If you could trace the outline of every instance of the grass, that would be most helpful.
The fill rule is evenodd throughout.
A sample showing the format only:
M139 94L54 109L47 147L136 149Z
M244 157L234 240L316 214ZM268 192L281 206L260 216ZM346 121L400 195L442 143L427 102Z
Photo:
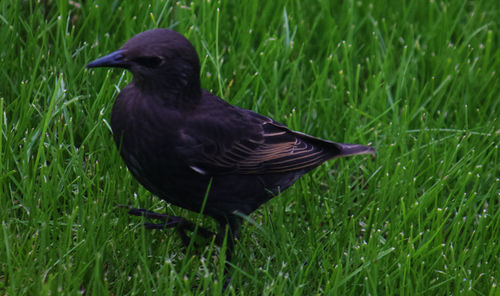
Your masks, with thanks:
M142 219L129 216L115 205L126 204L186 216L205 226L214 227L212 220L168 205L144 190L128 173L112 141L109 119L114 98L132 77L121 70L85 70L85 63L119 48L132 35L156 27L171 27L188 37L196 47L202 62L202 85L235 105L258 111L303 132L337 141L371 144L377 148L377 158L355 157L331 161L301 179L297 184L256 211L244 225L235 256L235 270L228 295L418 295L500 295L500 161L499 157L500 51L500 5L495 1L262 1L197 1L190 3L167 1L138 2L134 1L1 1L0 5L0 295L41 295L56 294L119 295L220 294L223 280L223 262L219 261L219 247L185 250L174 230L146 231L141 225Z

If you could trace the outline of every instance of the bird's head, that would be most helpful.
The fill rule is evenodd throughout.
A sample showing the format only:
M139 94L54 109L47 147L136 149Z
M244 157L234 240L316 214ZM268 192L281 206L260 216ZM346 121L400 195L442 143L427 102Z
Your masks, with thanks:
M129 70L133 75L133 83L138 87L145 90L159 89L164 88L171 91L177 91L182 92L188 89L199 91L200 87L199 73L200 71L199 59L195 50L191 43L182 35L174 31L167 29L153 29L137 34L129 40L118 50L110 54L100 58L86 65L87 68L104 67L116 67Z

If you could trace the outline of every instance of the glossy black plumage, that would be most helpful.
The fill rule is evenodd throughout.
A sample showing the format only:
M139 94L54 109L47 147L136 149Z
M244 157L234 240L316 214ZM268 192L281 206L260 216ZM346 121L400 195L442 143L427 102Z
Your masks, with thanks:
M194 211L200 211L208 185L212 178L211 186L203 213L215 218L222 226L229 224L235 233L240 220L232 214L239 212L247 216L265 202L294 183L302 175L329 159L344 156L369 153L374 153L374 149L368 146L335 143L290 130L285 126L265 116L231 105L200 87L199 61L194 47L181 34L165 29L156 29L141 33L130 39L120 50L90 63L86 67L119 67L132 71L133 81L121 91L113 106L111 123L115 141L128 168L137 180L150 191L170 203Z

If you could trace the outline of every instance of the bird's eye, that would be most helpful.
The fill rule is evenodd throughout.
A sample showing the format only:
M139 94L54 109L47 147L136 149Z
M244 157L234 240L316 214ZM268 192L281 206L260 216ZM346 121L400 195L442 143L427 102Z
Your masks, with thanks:
M163 59L159 57L151 56L144 56L140 57L137 57L133 59L133 61L143 66L150 68L155 68L159 66L163 61Z

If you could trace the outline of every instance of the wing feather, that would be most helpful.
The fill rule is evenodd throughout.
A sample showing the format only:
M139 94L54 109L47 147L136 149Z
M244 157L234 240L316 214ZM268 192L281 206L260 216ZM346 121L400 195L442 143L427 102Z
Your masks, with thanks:
M209 173L218 174L216 173L261 174L287 172L309 168L316 166L329 159L334 157L338 151L334 146L328 147L331 149L326 149L328 145L335 144L331 142L326 142L309 136L305 137L301 134L296 133L283 126L272 121L262 123L263 130L259 138L252 138L242 139L233 142L230 146L225 148L211 149L218 153L203 153L199 158L195 160L192 166Z
M238 174L268 174L290 172L312 168L331 158L345 156L370 153L374 155L374 148L361 145L336 143L291 130L269 118L251 111L239 108L231 105L209 92L204 91L202 101L197 107L195 116L184 116L186 121L178 132L180 143L175 149L176 154L186 160L187 164L192 170L205 175Z

